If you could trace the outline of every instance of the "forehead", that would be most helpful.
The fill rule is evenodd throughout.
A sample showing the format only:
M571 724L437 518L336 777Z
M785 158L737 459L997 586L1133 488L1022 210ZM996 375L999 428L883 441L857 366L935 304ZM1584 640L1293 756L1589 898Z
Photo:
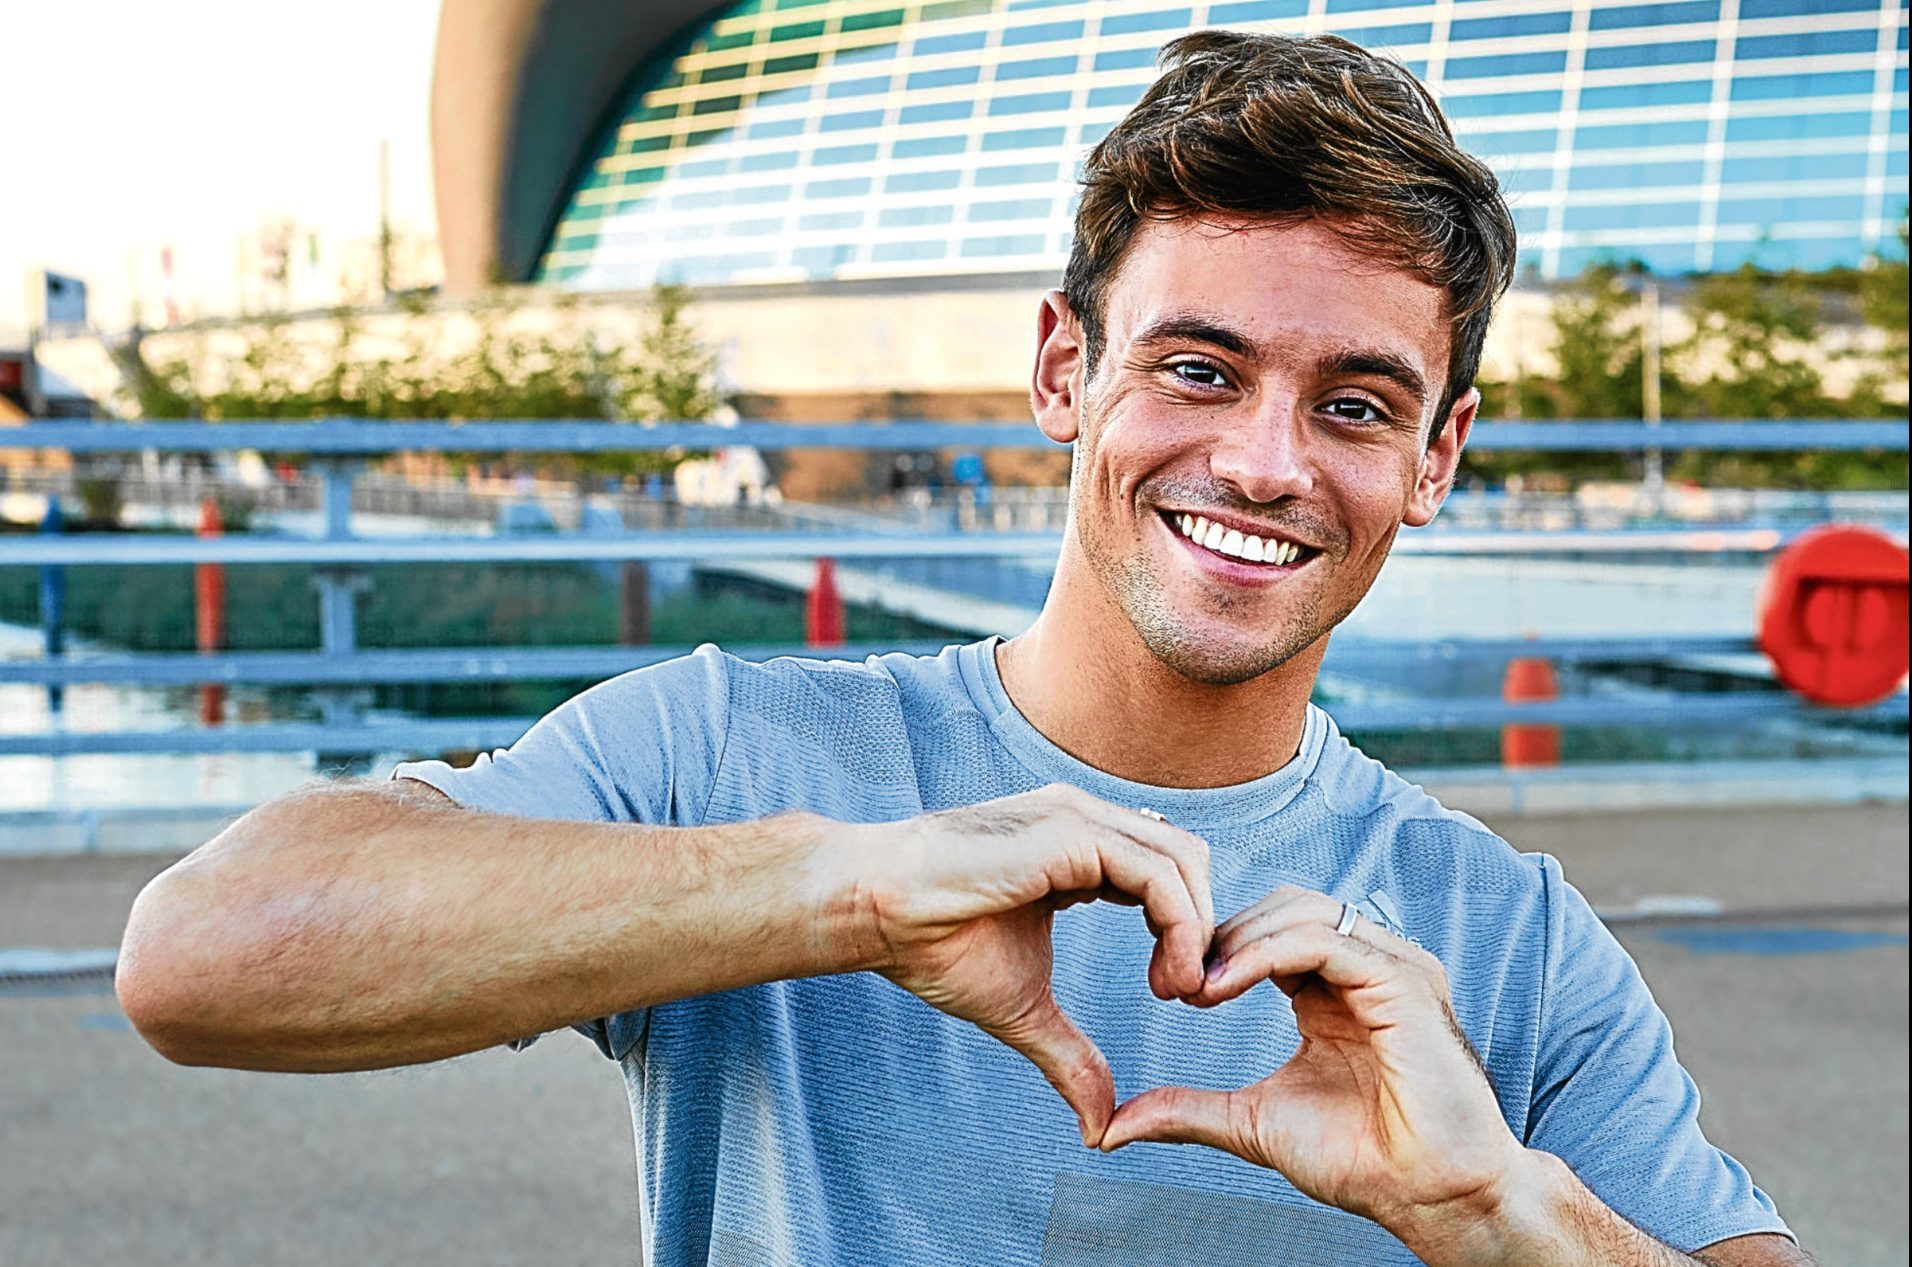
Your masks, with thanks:
M1266 347L1363 348L1389 352L1418 366L1430 383L1443 380L1451 336L1444 291L1400 267L1353 246L1322 221L1188 219L1143 222L1104 298L1104 322L1111 345L1119 346L1166 314L1196 312L1211 315Z

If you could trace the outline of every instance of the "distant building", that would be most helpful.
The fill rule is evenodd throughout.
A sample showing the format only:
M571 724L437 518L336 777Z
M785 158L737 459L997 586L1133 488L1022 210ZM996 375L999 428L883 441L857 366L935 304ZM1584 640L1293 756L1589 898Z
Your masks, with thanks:
M435 182L448 293L471 293L491 282L542 283L617 307L660 279L696 287L695 326L720 357L720 386L745 417L799 421L899 418L1026 419L1036 306L1067 260L1079 160L1151 83L1163 42L1202 27L1343 35L1402 59L1439 97L1464 145L1493 164L1510 192L1528 281L1574 275L1595 259L1638 259L1663 274L1730 268L1750 257L1767 266L1853 264L1895 241L1907 205L1907 23L1901 0L1683 0L1654 4L1529 0L753 0L739 3L504 0L442 9L433 88ZM1500 380L1547 372L1551 299L1531 285L1510 296L1490 333L1483 372ZM858 453L782 455L776 479L793 498L881 482L887 472ZM998 482L1063 480L1067 453L990 453L989 476Z
M673 279L701 286L767 285L1055 278L1068 254L1075 164L1146 89L1162 42L1198 27L1338 33L1399 58L1435 91L1465 145L1501 173L1521 231L1523 267L1544 278L1571 275L1598 258L1637 258L1663 274L1730 268L1749 258L1771 267L1852 264L1895 240L1907 203L1907 16L1901 0L1690 0L1635 5L1562 0L1211 0L911 0L750 0L718 6L679 0L641 6L520 3L444 8L435 94L441 233L452 290L493 280L544 281L582 290L625 290Z

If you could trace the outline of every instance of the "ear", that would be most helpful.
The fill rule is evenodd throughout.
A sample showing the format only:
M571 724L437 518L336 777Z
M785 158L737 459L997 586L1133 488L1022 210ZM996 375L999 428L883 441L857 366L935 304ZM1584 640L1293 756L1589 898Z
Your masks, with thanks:
M1402 521L1408 527L1422 527L1432 522L1451 489L1458 470L1458 463L1481 401L1480 392L1471 388L1453 404L1442 432L1428 447L1423 456L1416 485L1409 499Z
M1038 313L1038 342L1031 388L1031 406L1038 428L1052 440L1063 444L1072 443L1078 437L1084 356L1080 327L1061 290L1052 290L1045 295Z

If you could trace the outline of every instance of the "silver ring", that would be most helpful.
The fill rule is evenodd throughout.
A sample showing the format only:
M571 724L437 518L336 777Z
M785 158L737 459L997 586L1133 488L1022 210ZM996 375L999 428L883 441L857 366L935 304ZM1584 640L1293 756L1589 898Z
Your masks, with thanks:
M1350 936L1360 917L1359 913L1353 904L1343 901L1340 916L1334 930L1338 934L1342 936Z
M1138 812L1142 815L1155 821L1165 823L1166 819L1164 815L1148 807L1141 807Z

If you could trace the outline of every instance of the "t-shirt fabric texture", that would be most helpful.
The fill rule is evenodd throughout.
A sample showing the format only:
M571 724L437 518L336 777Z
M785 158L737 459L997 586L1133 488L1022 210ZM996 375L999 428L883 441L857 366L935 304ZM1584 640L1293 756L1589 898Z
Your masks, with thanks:
M749 663L713 646L603 682L552 712L515 744L459 770L431 761L398 767L472 809L541 818L690 826L743 821L800 808L846 822L893 821L1067 782L1128 808L1150 807L1209 841L1216 918L1226 918L1287 883L1323 891L1431 951L1447 968L1457 1020L1484 1060L1509 1129L1528 1145L1561 1156L1607 1205L1678 1250L1787 1227L1742 1166L1702 1137L1697 1089L1675 1059L1670 1028L1630 959L1548 855L1518 853L1477 821L1447 809L1357 750L1311 705L1299 754L1276 773L1211 790L1162 788L1117 778L1073 758L1029 725L1003 691L992 638L923 657L892 653L858 662L789 658ZM1418 1261L1379 1225L1304 1197L1279 1174L1206 1147L1136 1144L1108 1156L1083 1148L1071 1111L1023 1057L869 972L764 984L580 1024L624 1071L636 1129L644 1259L655 1267L938 1267L959 1262L1061 1267L1409 1264ZM1054 923L1054 988L1060 1003L1108 1057L1122 1099L1156 1085L1241 1087L1278 1069L1299 1045L1289 1001L1269 984L1212 1010L1156 1000L1145 982L1152 941L1137 909L1096 902L1061 912Z

